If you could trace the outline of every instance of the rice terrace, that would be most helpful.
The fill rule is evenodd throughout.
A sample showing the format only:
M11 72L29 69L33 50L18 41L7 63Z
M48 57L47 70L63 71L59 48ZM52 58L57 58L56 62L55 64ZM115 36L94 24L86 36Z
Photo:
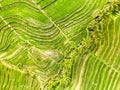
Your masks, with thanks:
M0 0L0 90L120 90L120 0Z

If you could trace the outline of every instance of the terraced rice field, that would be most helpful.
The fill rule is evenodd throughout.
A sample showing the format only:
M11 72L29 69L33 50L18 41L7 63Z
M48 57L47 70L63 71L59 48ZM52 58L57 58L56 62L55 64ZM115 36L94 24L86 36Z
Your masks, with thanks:
M120 90L120 0L0 0L0 90Z

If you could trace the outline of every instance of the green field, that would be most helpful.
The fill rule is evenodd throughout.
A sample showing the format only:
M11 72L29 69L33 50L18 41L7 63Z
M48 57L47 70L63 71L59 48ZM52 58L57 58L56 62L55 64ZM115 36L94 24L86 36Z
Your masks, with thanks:
M0 90L120 90L120 0L0 0Z

